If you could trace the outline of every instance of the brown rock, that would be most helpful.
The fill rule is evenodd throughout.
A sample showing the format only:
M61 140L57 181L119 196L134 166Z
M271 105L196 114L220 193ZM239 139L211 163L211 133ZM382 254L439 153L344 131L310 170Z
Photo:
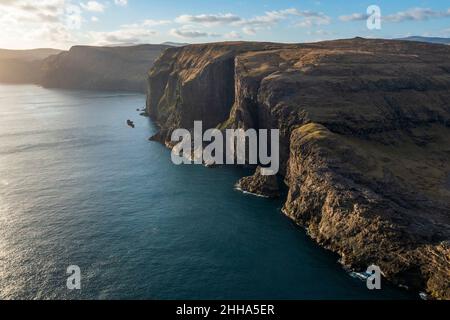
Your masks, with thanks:
M258 166L253 176L245 177L239 180L236 186L239 190L260 196L271 198L276 198L280 196L280 191L276 175L267 176L261 175L261 167Z
M156 63L149 75L148 113L161 127L161 139L166 142L175 128L192 129L194 120L204 120L204 129L213 127L230 128L280 129L280 158L281 172L290 189L283 211L298 223L306 227L310 236L323 246L339 254L343 264L351 268L364 270L371 264L377 264L390 281L418 290L425 290L434 297L450 299L450 256L447 244L450 239L450 189L448 185L450 174L450 46L390 40L369 40L359 38L310 44L292 45L261 43L226 43L189 46L167 50ZM256 175L239 182L248 190L260 191L266 184Z

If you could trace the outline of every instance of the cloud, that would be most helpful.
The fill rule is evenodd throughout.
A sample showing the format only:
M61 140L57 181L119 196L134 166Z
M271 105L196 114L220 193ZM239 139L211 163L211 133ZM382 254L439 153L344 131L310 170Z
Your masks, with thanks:
M308 27L325 25L329 25L332 21L331 17L328 16L321 12L316 12L307 10L305 11L301 11L301 15L304 19L297 24L297 25L303 27Z
M450 8L446 11L436 11L432 9L426 8L412 8L405 11L398 12L390 15L382 16L382 20L386 22L392 22L396 23L408 21L425 21L433 19L444 18L450 17ZM370 15L358 13L354 13L350 15L345 15L338 18L343 22L360 21L364 21L368 19Z
M80 3L80 5L84 10L92 12L104 12L106 6L96 1L89 1L86 3Z
M234 24L241 26L254 27L258 27L265 26L265 27L276 24L283 20L287 19L290 16L300 16L300 11L296 9L292 8L278 11L268 11L263 15L248 19L242 19Z
M128 4L128 0L114 0L114 3L119 6L127 6Z
M98 22L99 21L98 17L94 16L92 16L91 19L92 22Z
M0 2L0 8L3 12L2 18L5 18L5 16L10 16L15 19L17 18L21 18L25 21L43 22L52 21L58 21L60 17L64 10L65 1L59 0L49 1L45 1L45 0L38 4L34 1L16 0L8 0Z
M291 8L282 10L274 11L267 11L264 15L255 17L250 19L242 19L234 24L237 25L242 26L247 29L247 31L251 29L256 32L255 28L269 28L281 22L290 18L294 18L297 20L295 25L302 27L310 27L320 25L326 25L331 23L331 18L328 16L320 12L310 11L308 10L302 11L295 8Z
M208 14L194 15L196 16L190 15L182 15L176 18L175 22L182 24L190 23L194 23L201 24L207 26L213 25L228 24L239 21L242 19L238 16L229 13L227 14Z
M0 3L0 27L2 31L2 36L0 40L0 46L26 48L32 47L53 46L62 47L77 41L73 32L80 29L82 24L81 8L77 5L73 4L70 0L42 0L38 2L33 0L2 0Z
M213 37L219 37L220 35L221 34L214 33L210 33L202 31L188 29L185 27L182 28L178 29L171 29L170 32L171 35L182 38L192 38Z
M413 8L406 11L401 12L391 15L385 17L385 20L391 22L415 21L423 21L433 19L450 17L450 8L446 11L435 11L431 9L425 8Z
M166 20L145 20L138 23L121 25L118 30L106 32L89 32L89 37L94 45L106 46L117 45L129 45L150 43L154 42L154 38L158 35L158 31L149 29L149 27L169 24L172 21Z
M241 39L242 37L239 33L235 31L232 31L228 33L223 36L226 39L233 39L233 40L237 39Z
M257 31L253 28L247 27L245 27L241 30L247 35L255 35Z
M65 14L63 18L63 22L66 27L70 30L76 30L81 28L82 22L82 16L80 7L76 6L77 5L68 4L65 8Z
M311 35L328 36L335 35L333 34L335 33L324 30L315 30L311 31L311 30L306 32L308 33L306 34Z
M309 11L303 11L301 15L305 18L297 24L297 26L310 28L311 27L315 26L328 25L331 23L332 19L328 16L322 13L315 12Z
M368 19L369 17L370 16L366 14L354 13L350 15L348 15L340 16L339 19L344 22L359 21L364 21Z
M156 26L171 24L172 22L169 20L158 20L146 19L148 20L144 20L144 23L143 21L142 25L147 27Z
M247 35L255 35L259 29L267 29L276 25L285 20L291 19L291 18L296 20L296 26L305 27L310 27L318 25L325 25L331 23L331 18L320 12L308 11L302 11L295 8L288 8L288 9L273 11L267 11L264 15L256 16L252 18L245 19L237 15L229 13L223 14L211 14L189 15L182 15L177 17L174 22L181 24L191 24L201 26L206 28L212 26L225 25L242 28L242 32ZM174 31L179 36L184 32L177 32L175 28ZM199 33L197 32L192 35Z
M190 23L199 24L204 26L219 25L227 25L247 27L265 27L274 25L291 17L297 17L301 19L310 21L308 24L314 25L327 24L331 21L331 18L320 12L308 11L301 11L295 8L290 8L288 9L273 11L269 11L262 15L247 19L242 18L234 14L229 13L225 14L213 14L189 15L182 15L176 18L175 22L182 24L186 24Z
M157 33L156 31L142 28L123 28L115 31L105 32L89 32L89 36L92 40L93 44L98 45L126 45L148 43L152 42L152 40Z
M144 28L158 26L167 25L172 23L172 21L168 20L156 20L148 19L138 23L128 24L121 25L121 28Z

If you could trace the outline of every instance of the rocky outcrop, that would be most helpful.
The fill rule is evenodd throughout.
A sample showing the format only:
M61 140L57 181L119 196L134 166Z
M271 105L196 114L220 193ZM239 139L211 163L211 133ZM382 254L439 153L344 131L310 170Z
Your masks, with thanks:
M146 75L156 59L164 50L171 47L166 45L138 45L140 46L118 47L104 47L74 46L67 52L63 52L58 55L50 57L44 61L43 70L43 77L41 84L46 87L58 88L92 90L112 90L145 92L146 86Z
M415 42L356 39L293 45L263 43L229 43L187 46L167 50L149 73L147 111L162 129L155 138L168 144L171 132L177 128L192 129L194 120L202 120L205 128L231 128L280 129L281 173L289 189L283 212L306 228L310 236L323 246L339 254L344 265L350 268L365 270L370 263L379 265L387 279L415 290L425 290L436 298L450 298L450 160L450 47ZM258 178L240 180L250 192L258 193Z
M258 166L253 176L245 177L239 180L236 186L238 190L252 194L264 197L271 198L276 198L280 196L280 191L277 179L277 177L273 175L261 175L261 167Z

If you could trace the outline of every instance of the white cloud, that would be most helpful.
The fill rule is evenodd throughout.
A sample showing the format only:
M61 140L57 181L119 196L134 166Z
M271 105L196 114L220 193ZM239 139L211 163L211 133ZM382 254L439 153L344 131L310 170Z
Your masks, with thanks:
M201 24L207 26L213 25L228 24L234 22L240 21L242 19L235 15L229 13L227 14L204 14L198 15L192 16L194 15L182 15L176 18L175 22L182 24L191 23L196 23Z
M0 46L5 47L24 48L48 46L61 47L65 47L73 43L77 40L75 36L76 31L81 28L82 22L81 10L79 6L75 5L69 0L42 0L38 2L31 0L4 0L0 2L0 28L2 32L0 39Z
M180 24L176 27L172 27L168 34L181 38L195 38L220 37L224 36L229 39L238 39L245 35L254 36L259 30L268 29L284 21L288 21L292 25L311 26L327 24L331 19L323 14L310 11L303 11L293 8L267 12L262 15L246 18L230 13L214 13L194 15L181 15L171 20L163 20L149 19L102 32L91 32L87 31L79 32L85 19L92 22L99 22L99 14L103 12L111 5L126 6L130 1L120 0L42 0L38 2L34 0L0 0L0 26L2 33L0 40L0 46L12 47L38 47L42 46L65 47L78 43L88 43L90 38L96 43L116 43L131 42L135 43L150 42L155 33L152 29L173 24ZM216 33L215 27L220 27L220 32Z
M65 14L63 18L63 22L68 29L71 30L76 30L81 28L82 22L82 16L80 7L73 5L69 3L65 8Z
M233 24L246 28L243 33L249 34L248 31L253 34L256 33L256 30L262 28L269 28L276 25L285 20L293 18L296 26L303 27L309 27L321 25L327 25L331 23L331 18L328 16L320 12L310 11L308 10L302 11L295 8L290 8L282 10L274 11L268 11L263 15L248 19L243 19Z
M189 30L188 26L185 26L179 29L171 29L170 32L171 35L181 38L193 38L212 37L219 37L220 35L221 34L214 33L210 33L202 31L190 29Z
M344 22L356 21L360 21L367 20L369 16L366 14L356 13L355 13L348 15L340 16L339 19Z
M391 15L385 17L385 20L391 22L415 21L421 21L433 19L440 18L450 17L450 8L446 11L435 11L431 9L425 8L413 8L406 11L401 12Z
M235 31L232 31L228 33L223 36L226 39L231 39L235 40L237 39L241 39L242 37L239 33Z
M311 30L306 32L308 33L306 34L311 35L328 36L330 36L334 34L335 33L323 30Z
M295 8L290 8L282 10L274 11L269 11L262 15L247 19L245 19L237 15L229 13L221 14L180 15L174 21L180 24L192 24L206 28L214 26L225 25L242 28L242 32L247 35L255 35L259 29L268 29L276 25L285 20L292 19L296 22L294 25L304 27L309 27L321 25L326 25L331 23L331 18L320 12L308 11L302 11ZM177 29L173 29L171 33L181 37L184 32L177 32ZM205 34L207 32L198 31L191 34L193 36L201 33ZM182 36L186 37L187 34Z
M114 0L114 3L119 6L127 6L128 4L128 0Z
M300 16L300 12L296 9L288 9L277 11L268 11L263 15L248 19L242 19L234 24L241 26L254 27L265 27L269 26L274 25L287 18L290 16Z
M155 20L149 19L138 23L128 24L121 25L121 28L145 28L150 27L167 25L172 23L172 21L168 20Z
M96 1L89 1L86 3L80 3L80 5L84 10L92 12L104 12L105 8L105 5Z
M436 11L432 9L426 8L412 8L405 11L398 12L390 15L382 16L382 20L389 22L393 22L397 23L407 21L424 21L433 19L444 18L450 17L450 9L443 11ZM367 20L369 16L366 14L356 13L339 17L340 20L345 22L356 21L362 21Z
M308 11L301 11L295 8L290 8L288 9L273 11L268 11L263 15L254 17L249 19L245 19L231 13L223 14L212 14L190 15L182 15L176 18L175 22L182 24L186 24L190 23L197 24L207 27L217 25L225 25L240 26L248 28L263 27L268 27L276 24L291 17L296 17L302 21L308 21L308 24L315 25L327 24L331 22L331 18L320 12Z
M315 26L328 25L331 23L331 20L324 18L307 18L303 20L296 24L296 26L301 27L310 28Z
M123 28L118 30L107 32L89 32L89 36L95 45L127 45L136 44L151 43L154 37L158 33L155 31L142 28Z
M166 25L171 23L171 21L169 20L157 20L147 19L141 24L144 26L148 27L155 26Z
M245 27L241 30L247 35L251 35L251 36L256 34L257 31L253 28L247 27Z

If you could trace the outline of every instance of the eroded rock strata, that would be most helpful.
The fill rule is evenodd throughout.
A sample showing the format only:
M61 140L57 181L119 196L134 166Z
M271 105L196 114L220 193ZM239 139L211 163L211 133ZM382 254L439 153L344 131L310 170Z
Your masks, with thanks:
M415 290L423 290L436 298L450 299L450 46L401 41L355 39L298 45L263 43L228 43L197 45L168 49L156 62L148 78L147 112L162 129L155 139L168 144L171 132L177 128L193 128L193 120L202 120L205 128L231 128L280 129L281 173L289 189L283 212L308 230L309 235L321 245L339 254L344 266L364 271L372 263L380 266L386 278L395 283L405 285ZM244 183L253 188L258 183L248 178Z

